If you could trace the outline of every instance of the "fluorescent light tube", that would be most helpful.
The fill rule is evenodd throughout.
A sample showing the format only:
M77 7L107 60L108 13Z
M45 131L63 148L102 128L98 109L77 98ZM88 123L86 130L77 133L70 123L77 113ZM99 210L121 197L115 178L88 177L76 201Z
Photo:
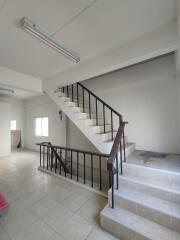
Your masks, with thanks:
M13 94L14 92L14 90L12 89L1 87L0 88L0 92L8 92Z
M42 41L49 46L61 53L65 56L71 59L76 62L76 63L80 61L80 57L77 54L62 46L45 33L34 23L30 20L28 18L24 17L21 21L21 24L23 28L34 36Z

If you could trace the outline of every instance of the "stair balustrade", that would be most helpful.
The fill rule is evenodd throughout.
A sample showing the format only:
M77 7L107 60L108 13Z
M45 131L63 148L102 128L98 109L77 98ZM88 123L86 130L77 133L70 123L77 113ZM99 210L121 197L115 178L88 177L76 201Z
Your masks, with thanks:
M105 158L106 162L109 156L108 154L103 154L89 151L85 151L77 149L57 146L52 145L50 142L37 143L40 147L40 167L42 168L71 179L75 178L78 183L81 179L85 185L87 180L91 182L90 183L91 187L94 187L95 180L94 179L95 165L97 165L99 190L102 191L105 184L105 179L103 179L102 170L103 172L102 166L102 162ZM90 170L90 178L88 177L86 171L88 166ZM82 177L80 174L80 165L82 168Z

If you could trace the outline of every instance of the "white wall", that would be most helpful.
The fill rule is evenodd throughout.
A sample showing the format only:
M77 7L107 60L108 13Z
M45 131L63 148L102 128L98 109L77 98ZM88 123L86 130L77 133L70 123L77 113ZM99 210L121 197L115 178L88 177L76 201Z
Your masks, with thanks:
M67 118L67 146L73 148L77 149L86 150L97 152L99 151L95 148L95 147L88 139L76 126L71 120Z
M11 113L10 104L5 102L0 102L0 157L8 155L11 153L11 142L10 129L10 125Z
M20 100L6 96L0 96L0 101L9 103L11 108L11 113L10 120L16 120L16 124L17 130L21 130L21 142L22 148L24 145L24 105L22 100ZM9 124L10 126L10 122L9 120Z
M141 36L137 38L115 47L108 50L96 56L85 61L83 61L78 64L72 65L74 66L63 71L54 75L55 76L50 76L43 80L43 89L45 90L50 88L52 89L58 86L62 86L70 84L88 79L108 73L136 63L139 63L146 60L177 50L177 35L176 22L171 22L173 23L161 27L151 32Z
M60 113L58 113L60 109L56 105L48 96L45 95L38 97L25 101L25 148L33 150L37 150L40 148L35 144L39 142L49 141L53 144L62 146L66 146L66 118L63 113L63 117L62 121L60 121L59 114ZM39 137L35 136L34 127L34 121L36 117L48 117L49 119L49 137Z
M126 134L130 142L136 142L136 149L158 151L167 152L180 153L179 143L178 122L178 112L177 110L180 105L180 102L178 102L176 86L175 68L174 55L170 55L152 61L137 65L132 67L83 82L86 86L94 92L106 102L124 116L124 120L130 122L126 128ZM69 133L69 137L73 134Z

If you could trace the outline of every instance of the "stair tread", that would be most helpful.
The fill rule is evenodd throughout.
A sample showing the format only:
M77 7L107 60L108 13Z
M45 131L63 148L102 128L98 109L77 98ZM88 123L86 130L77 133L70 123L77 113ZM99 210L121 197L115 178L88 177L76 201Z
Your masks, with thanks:
M106 217L110 219L114 222L123 226L126 228L130 229L135 232L138 233L147 238L155 240L159 240L164 239L162 240L167 240L171 239L172 240L176 240L180 239L180 234L168 228L144 218L129 211L116 206L114 209L110 208L108 205L102 210L101 215Z
M132 202L137 203L144 206L148 207L157 211L162 212L168 215L173 216L179 219L180 219L180 205L177 204L157 197L152 196L148 194L143 193L135 190L133 190L126 188L121 187L119 190L115 190L115 198L119 196L120 197L130 200Z
M121 178L123 179L127 179L129 181L145 186L155 188L158 190L162 190L167 191L171 193L180 194L180 191L170 188L162 186L161 188L161 186L157 186L157 184L155 185L156 184L152 184L148 182L142 182L142 180L138 180L140 179L134 177L124 176L123 175L118 177L121 179Z

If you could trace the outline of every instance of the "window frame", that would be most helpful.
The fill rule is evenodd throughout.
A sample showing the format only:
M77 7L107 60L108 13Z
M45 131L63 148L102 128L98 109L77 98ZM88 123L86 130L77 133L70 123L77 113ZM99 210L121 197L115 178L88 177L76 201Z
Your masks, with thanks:
M11 131L16 131L17 129L17 122L14 118L12 121L11 119L10 125ZM15 123L15 124L14 125L14 123Z
M36 117L34 120L34 132L36 137L49 137L49 117L45 116L47 117ZM47 135L44 135L43 132L44 132L43 129L43 119L47 119L47 127L46 132L47 130ZM40 122L41 128L40 126L41 130L40 128L40 134L37 134L37 127L36 129L37 123L36 122L38 118L39 120L40 118Z

